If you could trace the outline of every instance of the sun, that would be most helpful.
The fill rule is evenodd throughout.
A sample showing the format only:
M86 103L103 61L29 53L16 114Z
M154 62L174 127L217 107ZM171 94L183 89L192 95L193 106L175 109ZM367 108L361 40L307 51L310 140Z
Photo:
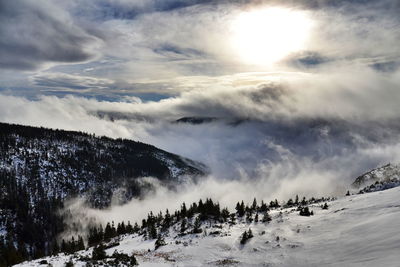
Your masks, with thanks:
M241 13L233 20L231 27L232 37L231 44L235 52L239 55L240 59L243 63L257 65L270 65L280 60L289 54L306 48L306 43L309 37L312 26L312 21L304 12L283 8L279 8L275 7L255 10Z

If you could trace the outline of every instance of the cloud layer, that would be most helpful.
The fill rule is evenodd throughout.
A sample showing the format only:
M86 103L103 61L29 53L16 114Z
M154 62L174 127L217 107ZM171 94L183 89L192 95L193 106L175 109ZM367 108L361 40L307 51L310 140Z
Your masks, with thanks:
M357 0L349 1L234 1L126 0L98 1L17 0L0 3L0 110L0 121L83 131L114 137L133 138L205 163L211 168L212 174L199 184L185 183L178 195L163 188L141 202L135 200L126 206L103 212L89 211L103 218L121 219L126 210L137 210L129 219L138 219L149 211L178 205L177 201L196 201L201 197L216 197L224 206L242 198L249 201L248 191L265 200L290 197L297 193L307 195L338 193L361 172L388 162L400 161L399 147L400 129L400 49L398 45L400 38L399 3L390 0L376 1ZM257 66L244 63L232 44L232 22L241 12L267 8L272 6L295 9L314 21L306 49L289 54L274 66ZM181 117L217 118L205 124L193 125L174 122Z
M71 63L87 61L93 57L93 52L89 50L96 41L95 37L91 36L75 25L68 13L58 8L50 2L41 0L37 1L25 0L19 0L15 1L2 1L0 4L0 33L2 37L0 43L0 67L5 69L28 70L33 70L49 63Z

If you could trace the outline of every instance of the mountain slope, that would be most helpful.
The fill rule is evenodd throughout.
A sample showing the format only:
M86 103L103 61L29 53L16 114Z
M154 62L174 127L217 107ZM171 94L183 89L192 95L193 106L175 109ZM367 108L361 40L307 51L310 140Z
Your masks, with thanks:
M365 173L356 178L352 185L354 189L355 188L360 190L360 192L369 192L378 191L395 187L400 185L400 165L394 164L388 164L383 166L372 170Z
M0 172L7 172L15 176L17 183L25 184L35 188L36 192L44 187L46 196L63 199L69 196L76 195L88 194L94 206L107 206L110 202L113 191L119 187L123 186L127 188L126 198L130 199L133 195L138 195L140 190L135 182L135 178L147 176L155 177L166 182L175 182L186 175L198 176L204 174L205 167L203 165L164 151L153 146L129 140L105 138L77 132L54 130L0 123ZM31 185L34 183L41 183L41 185Z
M314 211L314 216L300 216L295 208L276 209L269 212L273 220L269 223L257 222L249 222L242 218L238 218L237 224L204 222L201 227L203 233L181 235L179 223L170 228L164 238L166 245L155 250L155 239L145 240L142 235L135 234L119 236L108 244L115 244L105 252L111 257L114 252L130 254L135 254L140 266L305 266L397 266L400 261L400 234L398 230L398 223L400 219L400 186L392 189L378 192L348 196L329 202L329 209L322 209L320 204L310 204L309 208ZM78 252L73 256L61 254L43 260L55 266L62 266L71 259L75 266L86 266L86 260L91 257L93 247L87 250ZM243 232L251 228L254 237L250 238L244 245L240 243ZM24 263L17 266L39 266L39 260Z
M64 215L59 214L65 200L76 196L85 197L91 206L102 208L109 206L112 201L125 202L134 197L139 197L142 191L151 189L151 184L144 183L137 178L148 176L155 177L168 186L172 186L188 176L193 177L203 175L206 169L204 165L159 149L153 146L128 140L99 137L79 132L56 130L0 123L0 267L4 256L12 257L5 262L14 263L29 257L37 258L51 253L56 245L55 238L65 227ZM14 251L18 247L18 252Z

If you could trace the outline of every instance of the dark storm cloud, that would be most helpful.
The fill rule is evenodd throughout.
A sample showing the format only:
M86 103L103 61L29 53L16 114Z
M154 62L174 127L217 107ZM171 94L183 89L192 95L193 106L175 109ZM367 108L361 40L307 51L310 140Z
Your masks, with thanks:
M37 69L46 63L55 62L71 63L85 61L89 59L93 56L92 52L88 50L95 39L76 26L65 12L57 8L48 1L18 0L13 1L0 1L0 68L9 69L28 70Z

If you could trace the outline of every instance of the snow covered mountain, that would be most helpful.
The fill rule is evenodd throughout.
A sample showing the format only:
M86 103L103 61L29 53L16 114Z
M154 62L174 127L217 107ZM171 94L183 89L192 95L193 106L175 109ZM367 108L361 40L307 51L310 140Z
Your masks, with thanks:
M355 188L360 190L360 192L370 192L382 190L392 188L400 185L400 165L394 164L390 164L377 168L365 173L362 175L356 178L352 185Z
M197 177L203 175L206 171L206 167L202 164L162 150L150 145L129 140L100 137L79 132L56 130L0 123L0 267L3 262L17 262L23 259L41 257L50 253L55 242L56 236L63 231L65 224L63 216L59 212L63 207L65 199L76 197L85 197L88 204L95 207L102 208L109 206L112 200L123 203L134 197L139 197L143 190L151 190L151 184L144 182L139 178L151 176L157 179L167 186L172 187L188 177ZM114 196L118 191L118 199Z
M134 255L140 266L398 266L400 259L400 233L397 228L400 217L400 186L388 190L342 197L327 202L326 206L317 200L307 201L307 205L313 212L314 216L300 216L297 207L270 208L269 214L271 221L261 219L250 221L246 218L236 215L234 220L230 219L224 222L209 220L203 221L199 227L200 231L194 232L196 216L187 220L187 229L182 233L182 221L174 224L162 233L162 239L145 238L141 229L138 233L120 235L105 243L105 265L112 266L121 255ZM50 257L17 265L21 267L39 266L43 263L64 267L67 261L77 266L87 266L86 264L99 264L99 261L91 261L94 247L68 255L63 253ZM243 242L243 234L251 229L252 235ZM120 260L117 266L130 266Z
M177 182L186 175L196 176L203 175L206 169L204 165L159 149L153 146L129 140L115 139L90 135L78 132L55 130L0 123L0 171L15 177L17 183L32 188L32 183L36 183L35 188L36 192L30 192L37 194L45 188L46 197L64 199L73 195L87 195L93 205L99 207L107 206L111 200L112 195L115 190L122 186L128 189L125 196L127 200L140 193L140 187L134 178L152 176L166 182Z
M221 207L210 199L186 206L182 204L181 209L171 213L151 213L139 224L116 222L101 226L94 223L88 226L89 232L82 236L60 241L56 238L65 228L65 218L56 211L63 208L63 201L70 196L84 195L93 206L106 207L115 191L122 187L126 188L122 202L140 194L141 188L149 185L137 184L137 178L143 176L154 176L168 186L180 181L187 175L196 176L205 173L203 165L158 149L152 146L128 140L101 138L81 133L5 124L1 124L0 137L0 266L8 266L28 258L41 258L22 263L17 266L99 266L131 266L138 262L140 266L376 266L397 266L400 260L397 252L400 248L400 235L397 228L400 220L400 187L392 188L399 185L400 166L388 164L359 176L353 184L359 194L334 198L307 199L298 197L284 201L275 200L268 203L254 201L251 205L237 202L236 211Z

